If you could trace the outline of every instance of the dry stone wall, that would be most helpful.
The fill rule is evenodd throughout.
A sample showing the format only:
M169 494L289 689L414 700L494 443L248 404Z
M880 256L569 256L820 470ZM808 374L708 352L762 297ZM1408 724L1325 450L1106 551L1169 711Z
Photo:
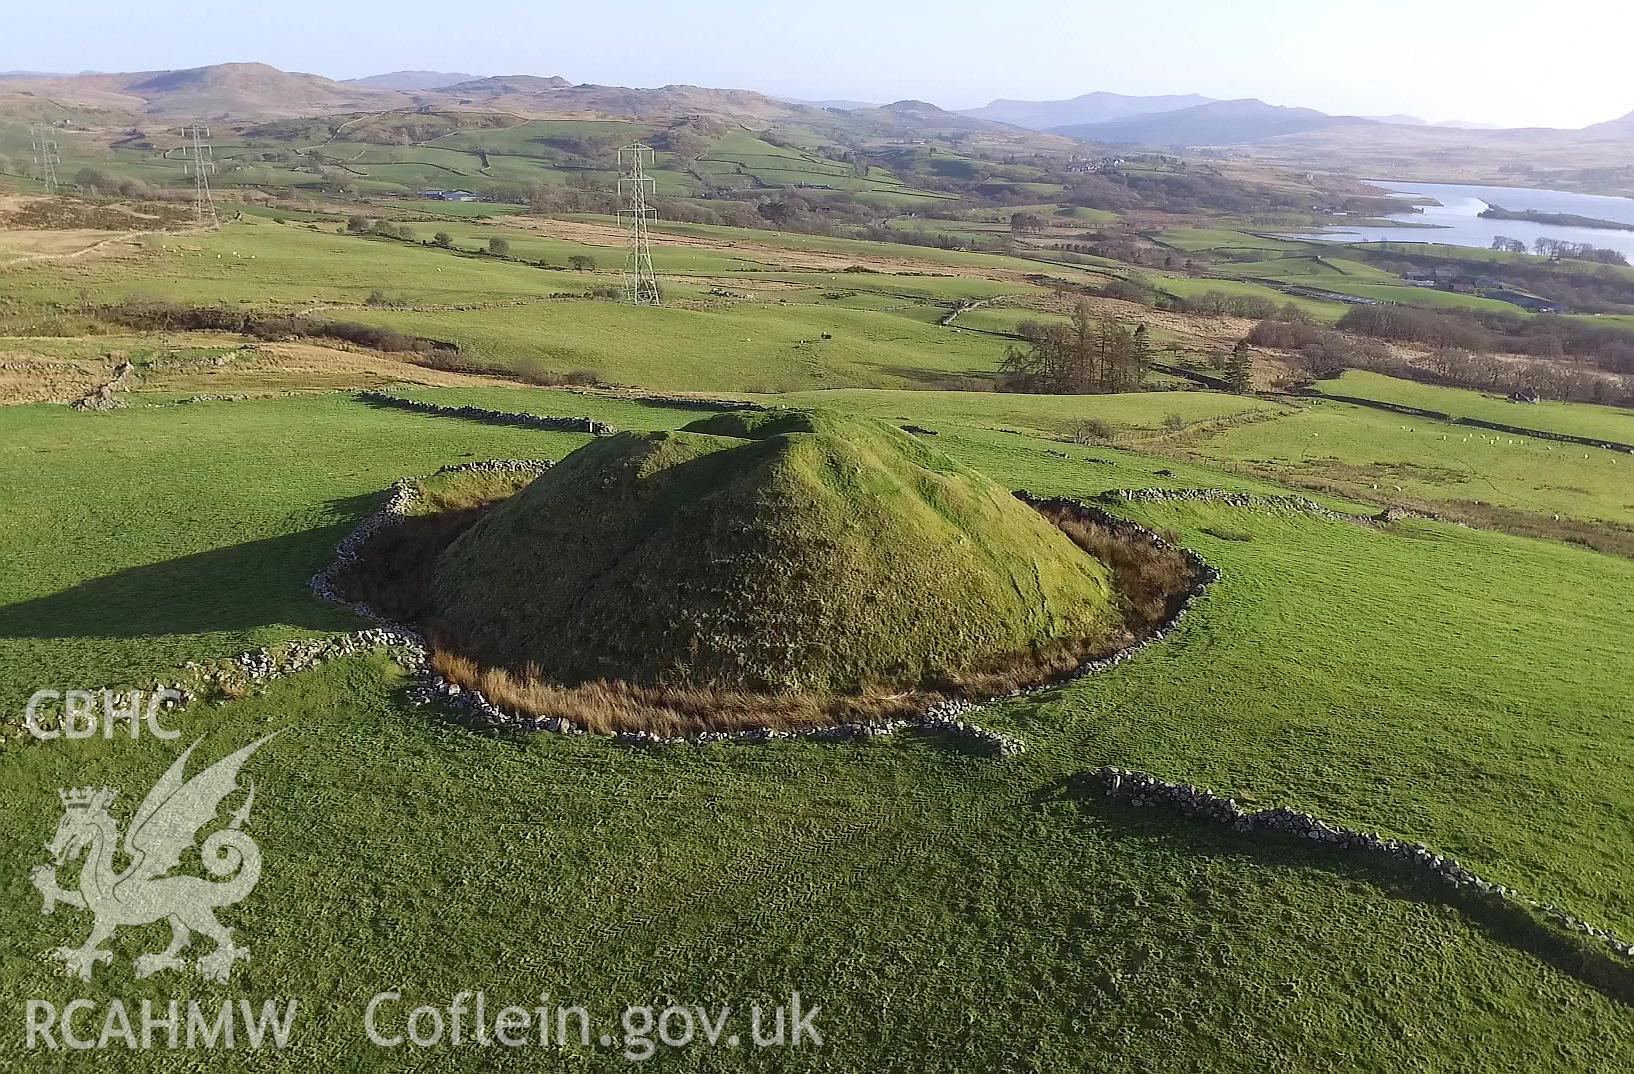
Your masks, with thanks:
M605 435L618 431L614 426L588 418L545 416L522 412L499 411L470 405L452 406L401 397L380 392L367 391L358 393L357 398L374 406L386 407L500 425Z

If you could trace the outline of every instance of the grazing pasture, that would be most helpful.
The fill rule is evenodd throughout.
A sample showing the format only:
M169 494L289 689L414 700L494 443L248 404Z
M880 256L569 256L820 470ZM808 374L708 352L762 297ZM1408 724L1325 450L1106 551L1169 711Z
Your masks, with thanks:
M1624 1070L1634 1063L1634 963L1534 919L1446 899L1446 891L1349 857L1104 800L1088 776L1109 763L1430 846L1492 880L1633 937L1634 671L1626 655L1634 588L1634 457L1316 398L1157 388L1113 396L1035 396L989 391L1015 329L1127 274L1183 298L1215 291L1286 302L1276 284L1385 288L1378 270L1337 250L1221 228L1153 228L1177 252L1229 251L1195 274L714 226L664 223L653 248L666 305L640 309L611 300L623 263L611 219L389 200L417 211L412 240L346 233L350 211L247 208L216 233L180 231L126 239L93 256L0 266L0 403L0 429L0 778L12 807L0 822L4 991L53 999L298 998L302 1014L288 1054L213 1054L213 1070L626 1066L617 1046L382 1054L363 1037L361 1008L382 989L434 1006L478 989L493 1003L580 1003L609 1031L627 1003L821 1005L822 1049L666 1052L673 1070L1057 1070L1086 1066L1197 1072ZM32 740L21 724L32 691L172 682L179 667L368 625L307 588L345 536L383 507L393 481L490 458L562 460L593 437L399 409L352 394L363 386L422 401L599 421L649 435L681 429L727 400L826 410L890 423L1008 489L1088 500L1198 552L1222 574L1175 632L1124 664L972 715L1027 747L1004 760L916 730L854 742L630 748L596 736L486 734L411 699L405 670L376 652L200 699L167 719L210 760L279 730L256 758L253 831L267 863L254 897L223 913L254 953L228 986L132 974L130 956L163 946L163 925L122 930L91 984L64 978L45 952L82 938L83 913L41 914L26 880L60 816L59 786L108 784L125 818L178 751L165 740ZM348 140L364 122L280 134L381 176L452 154L526 169L632 126L547 120L481 130L437 127L411 147ZM388 352L322 338L274 340L113 324L104 307L156 302L363 323L458 347ZM1634 439L1628 411L1574 404L1528 405L1350 371L1319 389L1576 435ZM795 149L733 132L698 159L711 175L844 182L860 196L920 198L873 169L844 176L819 149ZM1150 322L1158 359L1230 346L1247 320L1147 308L1095 293L1096 314ZM98 1070L197 1070L197 1056L111 1052ZM103 413L68 408L129 362ZM927 150L922 162L954 175L976 158ZM0 1068L29 1063L13 1033L0 1039ZM1313 320L1336 320L1341 302L1299 298ZM834 463L821 479L843 489L862 469ZM1131 488L1193 496L1119 498Z

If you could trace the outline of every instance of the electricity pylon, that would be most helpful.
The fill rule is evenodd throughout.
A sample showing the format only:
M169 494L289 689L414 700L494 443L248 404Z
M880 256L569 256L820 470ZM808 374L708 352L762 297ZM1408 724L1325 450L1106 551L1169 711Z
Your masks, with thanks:
M195 124L182 129L182 134L188 141L189 160L185 167L195 177L195 220L198 227L219 230L219 223L208 178L216 170L209 141L210 133L208 126Z
M55 195L58 191L58 181L56 169L61 163L60 146L53 134L53 128L45 123L30 126L31 142L34 162L48 193Z
M661 303L661 294L652 265L649 232L654 213L648 200L655 192L655 181L645 170L655 160L653 148L640 143L633 143L618 149L618 186L621 204L619 219L628 236L628 244L623 295L627 302L640 305L657 305Z

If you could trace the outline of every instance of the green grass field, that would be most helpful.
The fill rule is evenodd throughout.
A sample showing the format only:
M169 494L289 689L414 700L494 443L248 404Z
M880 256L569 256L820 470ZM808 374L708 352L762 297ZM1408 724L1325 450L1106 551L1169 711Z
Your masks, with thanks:
M1329 393L1372 399L1450 414L1453 418L1466 417L1519 427L1634 444L1634 412L1621 408L1549 401L1532 404L1517 404L1502 396L1418 383L1353 369L1335 380L1317 382L1318 389Z
M1237 466L1355 494L1377 502L1461 502L1493 505L1541 516L1557 514L1576 520L1634 524L1634 458L1613 452L1496 433L1338 403L1318 405L1267 424L1234 426L1202 436L1185 446L1187 457Z
M1323 400L1162 389L1115 396L1029 396L985 389L1020 321L1052 317L1000 301L938 323L959 301L990 298L1060 308L1050 279L1094 287L1133 267L1089 258L1084 264L667 222L653 253L667 305L642 309L589 295L619 283L623 254L582 224L407 201L419 241L446 230L455 248L341 234L345 214L256 208L214 234L147 236L102 255L0 267L0 386L42 364L135 362L139 379L108 414L43 404L0 407L0 778L9 808L0 824L0 991L17 998L299 998L296 1040L288 1053L25 1055L17 1022L0 1034L0 1070L610 1070L628 1067L615 1043L552 1051L375 1049L362 1034L362 1007L382 989L441 1006L462 990L531 1006L541 992L594 1011L601 1033L625 1004L745 1005L800 994L822 1008L822 1049L661 1051L666 1070L1243 1072L1622 1072L1634 1065L1634 960L1582 957L1501 915L1453 907L1441 892L1346 856L1204 828L1167 811L1108 805L1084 777L1111 763L1429 845L1496 881L1634 937L1634 669L1626 655L1634 585L1634 457ZM563 459L592 438L403 411L332 390L357 372L271 368L273 345L240 354L237 336L136 332L95 320L96 305L150 299L368 322L459 345L464 366L542 379L581 369L616 384L827 411L915 428L915 440L1011 490L1089 498L1118 489L1223 489L1370 513L1395 504L1469 521L1346 522L1279 505L1108 501L1109 508L1201 553L1223 576L1171 636L1105 673L983 710L977 720L1027 745L1006 760L914 731L861 743L626 749L601 738L481 734L407 700L407 675L381 654L352 657L171 716L182 741L32 741L19 723L31 692L142 683L184 664L366 625L307 589L345 535L382 506L392 481L486 458ZM255 953L226 987L165 975L136 980L129 956L163 946L162 925L121 930L91 984L65 978L45 951L81 940L90 918L70 908L45 917L28 879L61 813L57 787L109 784L124 819L188 741L210 760L277 730L251 764L265 873L250 899L222 914ZM1223 226L1163 229L1159 242L1208 257L1215 278L1151 276L1155 286L1186 298L1214 290L1286 301L1276 285L1393 290L1381 271L1337 248L1264 237ZM413 400L596 419L637 433L673 432L709 413L605 389L387 384L417 369L368 354L307 350L371 365L364 381ZM1631 412L1577 404L1527 405L1352 371L1321 389L1545 430L1634 442ZM539 168L570 138L631 133L629 125L539 121L394 146L330 139L326 153L379 152L359 167L411 170L450 153ZM740 132L700 161L713 177L829 176L833 160ZM940 573L917 561L874 586L829 563L858 616L893 585L957 603ZM947 521L955 506L894 467L869 486ZM1161 349L1214 346L1214 321L1167 312L1153 337ZM847 490L866 468L839 450L823 456L812 483ZM917 198L875 170L855 179L857 197ZM977 157L902 145L952 175ZM1342 303L1296 299L1317 320L1337 319ZM179 402L218 383L238 401ZM1006 226L974 219L926 222L954 230ZM297 120L285 138L330 138ZM477 253L499 237L510 258ZM985 554L953 533L961 558Z
M290 1062L370 1069L419 1057L376 1053L361 1035L360 1007L382 987L431 1003L464 988L527 999L544 990L595 1009L662 995L707 1005L798 991L824 1008L825 1048L775 1056L780 1069L1081 1067L1086 1049L1138 1068L1207 1070L1620 1068L1634 1047L1625 1008L1420 891L1384 882L1353 863L1195 828L1161 811L1131 814L1079 796L1065 779L1103 763L1123 764L1431 843L1499 880L1626 931L1634 924L1621 845L1634 805L1627 713L1634 687L1619 656L1634 563L1563 546L1420 522L1380 531L1298 515L1204 506L1146 506L1127 513L1173 531L1224 569L1226 578L1182 632L1128 666L989 716L1030 748L1005 764L913 738L865 747L739 747L649 754L549 736L521 744L479 736L402 705L400 674L376 658L345 661L220 708L192 709L177 723L215 756L269 729L290 729L253 761L260 791L252 824L268 862L262 886L231 918L256 951L235 989L195 988L194 995L300 996L304 1008ZM343 628L349 617L311 598L304 582L395 476L480 457L559 456L585 439L363 407L341 395L80 414L44 405L0 411L0 505L11 519L0 651L7 712L37 684L115 683L273 639ZM1008 433L1010 412L966 411L956 393L857 394L870 408L941 421L938 447L1012 485L1077 495L1150 482L1161 460ZM23 877L55 820L53 788L73 781L146 788L175 753L170 744L7 743L0 768L21 805L0 829L5 876ZM169 981L133 982L125 957L158 941L152 928L119 935L120 962L87 986L65 981L33 954L77 937L84 915L40 916L16 880L2 912L18 953L2 969L9 992L58 998L168 995ZM496 388L482 398L671 428L697 415L589 395ZM1170 483L1243 487L1241 478L1173 463ZM1156 410L1133 398L1083 401L1138 425ZM114 1055L103 1069L183 1070L180 1059ZM727 1060L695 1048L669 1058L680 1069L717 1069ZM469 1053L503 1070L533 1067L527 1055ZM598 1070L623 1062L594 1044L576 1056ZM222 1069L263 1069L271 1059L237 1052Z

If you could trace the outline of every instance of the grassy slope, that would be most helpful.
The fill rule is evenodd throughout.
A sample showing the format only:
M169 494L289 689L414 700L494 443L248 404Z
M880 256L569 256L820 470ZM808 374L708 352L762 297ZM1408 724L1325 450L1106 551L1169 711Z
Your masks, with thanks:
M1620 846L1633 802L1625 721L1634 693L1619 654L1634 567L1607 557L1448 527L1410 525L1388 535L1337 523L1219 509L1143 508L1141 518L1172 528L1226 569L1226 579L1181 634L1120 671L999 714L1032 748L1006 766L911 742L872 748L687 751L656 757L554 738L512 747L400 710L394 673L368 660L282 683L266 696L187 716L218 753L264 727L293 728L254 762L262 791L252 823L270 863L260 889L233 917L257 951L244 977L253 996L295 993L309 1000L297 1061L374 1069L382 1060L362 1042L356 1008L381 986L437 1003L461 988L614 1005L662 993L705 1004L799 988L824 1004L831 1045L821 1055L781 1057L783 1068L969 1069L973 1066L1081 1067L1089 1054L1164 1070L1624 1069L1634 1055L1626 1012L1429 901L1389 897L1345 864L1199 833L1162 815L1115 814L1063 794L1060 778L1104 762L1125 763L1428 840L1501 879L1626 929L1634 922ZM367 512L388 477L466 456L558 454L582 439L370 410L334 398L80 415L49 407L6 410L0 508L26 523L3 538L23 566L8 597L48 597L9 619L0 668L13 703L36 680L87 685L150 668L174 654L228 651L267 621L320 630L336 620L301 589L330 534L314 530ZM63 943L82 917L39 917L21 881L55 819L54 786L91 781L146 787L174 754L152 742L8 748L0 779L25 805L0 826L0 853L18 896L0 905L21 953ZM1113 451L1060 448L973 426L947 427L938 445L1010 482L1078 495L1129 482L1134 461ZM226 580L234 607L259 613L217 633L165 598ZM161 583L109 602L58 589L143 562L166 564ZM11 992L64 999L74 993L38 959L12 958L1 971ZM123 961L86 995L167 995L169 982L133 983ZM112 1056L113 1068L179 1069L174 1059ZM736 1064L693 1051L677 1065L706 1070ZM153 930L120 934L126 954L157 942ZM44 495L61 507L37 522L23 509ZM211 543L232 549L218 564L187 557ZM42 471L37 447L54 445L60 464ZM1578 685L1592 666L1597 696L1585 703ZM1181 480L1230 481L1179 466ZM527 1055L492 1060L520 1070Z
M337 541L380 503L379 491L406 472L429 472L472 451L468 425L370 409L338 396L237 406L218 403L139 409L66 421L64 407L8 407L3 416L6 434L0 441L0 496L6 504L7 543L21 558L0 577L0 664L0 711L13 712L34 689L71 680L88 684L156 673L202 655L223 655L313 630L343 629L352 618L316 601L291 582L325 566ZM483 435L482 457L560 454L582 437L501 430Z
M1395 491L1422 501L1476 501L1543 515L1558 513L1576 519L1634 523L1634 499L1630 495L1634 459L1618 453L1484 431L1421 418L1413 418L1342 403L1324 403L1304 409L1270 424L1203 430L1174 446L1198 462L1224 463L1361 493L1374 501Z
M229 226L220 236L170 236L148 240L143 251L127 258L15 268L8 273L8 311L28 323L30 311L147 298L202 305L223 301L382 323L461 344L474 362L499 368L594 369L612 381L682 389L771 391L843 385L909 386L952 374L990 374L1001 358L1005 340L937 328L943 304L958 298L1027 291L1026 286L975 279L769 271L763 262L689 250L662 253L660 270L679 305L634 312L611 303L559 298L618 283L605 248L545 240L517 229L473 224L421 225L421 237L449 229L467 251L491 235L510 238L518 255L564 264L573 252L599 257L603 272L570 272L257 220ZM700 301L717 278L737 271L751 287L768 282L781 288L752 301ZM405 308L364 307L376 291Z
M1439 411L1457 417L1467 417L1520 427L1634 444L1634 411L1622 408L1558 402L1519 405L1488 393L1428 385L1355 369L1334 380L1317 382L1321 391Z

